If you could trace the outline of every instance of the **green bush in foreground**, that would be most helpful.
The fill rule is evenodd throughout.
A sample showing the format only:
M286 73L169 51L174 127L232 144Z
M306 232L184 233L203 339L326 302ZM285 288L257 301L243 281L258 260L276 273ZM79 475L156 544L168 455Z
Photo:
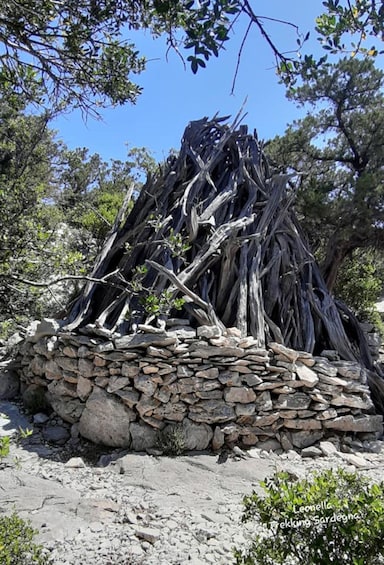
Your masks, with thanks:
M244 498L244 506L243 523L256 518L262 525L250 547L234 550L237 564L248 565L284 565L377 565L384 562L384 482L377 484L371 484L368 479L357 474L338 469L337 471L329 470L318 473L307 479L292 480L287 473L278 473L261 484L267 496L260 496L256 493Z
M14 513L10 516L0 516L0 565L30 565L34 564L41 565L45 565L50 563L49 557L45 556L42 546L36 545L33 541L36 531L32 529L29 523L22 519Z

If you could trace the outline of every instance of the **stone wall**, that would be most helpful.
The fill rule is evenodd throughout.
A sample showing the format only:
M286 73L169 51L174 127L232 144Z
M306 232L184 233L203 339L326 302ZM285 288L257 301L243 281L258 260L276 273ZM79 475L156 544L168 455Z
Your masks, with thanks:
M375 439L382 431L382 417L374 414L364 370L356 363L337 360L336 352L324 352L325 357L313 357L310 353L294 351L272 342L267 349L260 349L252 337L241 338L236 328L230 328L223 337L218 328L205 326L195 329L175 326L161 333L140 332L135 335L109 338L61 332L58 326L42 323L35 334L26 339L21 346L18 358L19 370L25 397L44 391L52 408L86 438L105 445L142 450L155 446L160 430L176 424L183 429L187 449L218 449L226 445L255 446L268 449L287 449L308 447L323 438L338 435L353 435L361 439Z

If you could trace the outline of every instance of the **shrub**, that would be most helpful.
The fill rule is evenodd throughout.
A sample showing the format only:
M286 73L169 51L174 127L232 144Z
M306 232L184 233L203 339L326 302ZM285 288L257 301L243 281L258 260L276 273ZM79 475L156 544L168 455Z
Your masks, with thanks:
M170 425L163 430L159 432L157 440L157 447L166 455L180 455L184 452L186 447L185 440L185 434L182 426Z
M0 563L3 565L33 565L31 564L44 565L50 563L50 559L45 554L42 546L37 545L32 541L36 533L29 524L14 513L10 516L4 516L0 517Z
M250 565L260 564L265 565L377 565L384 562L384 483L372 484L365 477L339 469L338 471L329 470L318 473L307 479L291 480L288 473L278 473L261 484L267 496L260 496L255 492L250 496L244 498L245 509L242 520L247 521L257 518L261 523L260 531L253 540L249 548L238 548L234 550L237 564Z

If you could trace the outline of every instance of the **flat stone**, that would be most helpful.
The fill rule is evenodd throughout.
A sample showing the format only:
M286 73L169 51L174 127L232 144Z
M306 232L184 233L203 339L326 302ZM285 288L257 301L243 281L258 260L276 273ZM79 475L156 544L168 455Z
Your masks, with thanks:
M314 430L322 428L321 422L317 420L309 419L290 419L284 421L284 426L289 429L308 430Z
M115 348L123 350L128 349L142 348L146 348L150 346L159 347L164 347L178 343L177 342L177 336L170 336L166 333L161 334L139 334L123 336L114 340Z
M318 448L314 446L308 446L310 447L303 448L301 451L301 456L304 458L310 458L317 457L322 455L322 451Z
M256 409L255 404L251 403L249 404L238 404L235 408L236 415L240 417L241 416L250 416L254 414L255 414Z
M372 464L362 457L358 455L351 453L345 453L339 452L338 454L343 460L352 465L353 465L358 468L368 468L372 467Z
M278 421L280 417L279 413L276 414L262 415L254 417L253 421L254 425L259 427L268 426L272 425L274 422Z
M109 380L109 382L107 388L107 392L112 393L122 389L130 385L130 380L128 377L112 376Z
M381 415L364 415L358 416L346 415L344 416L340 416L332 420L327 420L322 424L326 428L340 431L367 432L377 432L382 433L383 429L383 419Z
M212 338L221 337L222 333L219 327L215 325L211 326L205 325L198 327L196 332L198 337L207 339Z
M50 404L55 413L56 413L65 421L73 424L79 420L84 409L85 405L80 399L67 397L58 396L48 393L47 396Z
M219 369L215 367L213 367L208 369L202 370L196 372L196 377L201 378L210 379L214 379L218 377L219 373Z
M159 418L172 421L181 422L185 418L187 411L187 406L182 402L177 402L173 403L169 403L164 405L164 404L158 407L153 411L153 415Z
M291 362L295 362L298 358L300 354L299 352L292 349L288 348L281 344L273 342L269 343L268 342L268 346L275 354L279 355L282 355Z
M330 404L336 406L346 406L351 408L368 409L373 407L371 399L367 394L362 397L356 395L350 396L344 394L340 394L330 400Z
M46 441L63 445L70 437L70 433L68 429L61 426L48 426L43 429L43 436Z
M148 528L150 527L145 528L141 527L142 528L136 529L135 533L137 537L146 541L152 544L153 544L159 540L161 532L159 530L152 528Z
M130 422L136 419L133 411L99 387L95 387L87 401L79 423L79 431L82 436L97 444L101 444L113 447L129 447L130 443Z
M236 415L233 407L230 406L223 401L217 400L202 400L197 404L189 407L189 419L199 422L207 423L207 424L228 422L236 419Z
M280 394L275 405L276 408L289 409L307 409L311 403L311 399L309 395L305 393L297 393L293 394Z
M316 363L314 367L314 370L318 373L322 373L328 376L336 376L338 372L338 370L334 363L331 364L327 359L320 357L315 357Z
M215 357L218 356L223 358L228 357L234 357L236 358L244 356L244 349L236 347L220 347L220 348L212 346L208 346L206 347L200 348L196 350L190 352L191 357L200 357L203 359L207 359L211 357Z
M362 376L363 372L361 366L356 363L352 362L344 361L334 362L334 365L337 369L337 373L342 377L353 380L362 380Z
M245 387L230 387L224 390L224 398L226 402L247 404L254 401L256 398L256 394L252 389Z
M331 456L336 454L338 450L337 449L335 445L331 442L327 441L322 441L319 443L319 447L323 455L327 457Z
M319 378L315 371L314 371L299 361L296 361L296 369L295 371L299 379L304 385L304 386L313 387L319 382Z

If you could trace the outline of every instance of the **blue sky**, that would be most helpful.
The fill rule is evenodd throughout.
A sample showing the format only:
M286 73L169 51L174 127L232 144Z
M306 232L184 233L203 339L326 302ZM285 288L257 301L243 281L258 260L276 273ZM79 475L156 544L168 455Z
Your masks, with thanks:
M178 149L183 132L189 121L216 114L235 116L246 98L245 111L247 115L244 120L251 130L256 129L260 138L265 139L284 132L286 125L303 112L296 109L293 103L286 100L284 86L278 84L278 80L273 68L274 58L266 43L254 29L248 38L241 60L234 95L230 94L243 30L240 25L219 58L210 60L206 68L193 75L189 68L185 69L176 53L169 53L167 63L165 42L140 33L137 37L137 46L149 60L146 71L137 77L137 81L144 89L136 104L104 110L101 122L89 117L85 123L79 111L59 117L52 125L60 137L70 148L87 147L91 153L98 153L105 159L125 159L127 152L126 145L149 148L158 160L164 159L171 148ZM292 22L298 25L303 34L311 30L311 36L308 47L309 52L320 52L314 29L314 19L323 11L322 0L265 0L252 3L261 7L258 14ZM296 32L289 26L266 22L266 26L282 51L296 49Z

